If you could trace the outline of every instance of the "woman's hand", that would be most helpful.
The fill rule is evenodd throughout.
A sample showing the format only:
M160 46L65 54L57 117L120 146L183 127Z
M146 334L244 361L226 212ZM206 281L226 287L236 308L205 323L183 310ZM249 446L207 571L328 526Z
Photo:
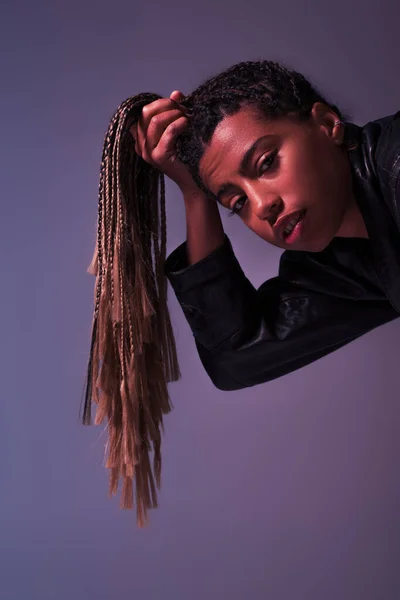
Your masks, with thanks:
M182 190L193 189L197 187L187 167L177 158L175 148L176 138L187 125L188 120L184 113L185 109L177 104L185 97L180 91L173 91L169 97L156 100L143 107L141 116L137 124L133 125L130 130L135 140L135 151L139 156L173 180Z
M187 247L186 251L189 264L196 263L224 244L224 232L217 203L209 198L195 183L187 167L177 158L175 150L175 143L177 135L184 129L188 121L184 114L185 109L177 104L185 97L178 91L173 91L169 98L159 99L145 106L137 125L132 126L131 132L135 140L135 150L143 159L175 181L182 191L186 212Z

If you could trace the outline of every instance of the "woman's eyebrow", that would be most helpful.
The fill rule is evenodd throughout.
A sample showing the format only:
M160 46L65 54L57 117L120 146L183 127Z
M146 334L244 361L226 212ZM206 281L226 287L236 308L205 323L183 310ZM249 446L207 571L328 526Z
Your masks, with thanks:
M276 137L272 134L267 134L259 138L248 148L243 156L240 164L239 173L243 175L248 169L254 154L259 144L269 138ZM237 188L235 185L229 182L224 182L220 187L216 195L217 200L221 203L221 199L223 195Z

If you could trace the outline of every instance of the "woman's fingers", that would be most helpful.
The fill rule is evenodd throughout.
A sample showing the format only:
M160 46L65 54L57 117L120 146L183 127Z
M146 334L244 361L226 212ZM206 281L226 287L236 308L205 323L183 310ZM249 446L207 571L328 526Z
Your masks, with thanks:
M170 99L171 99L179 103L180 102L186 97L178 90L174 90L170 95Z
M176 139L179 134L188 124L188 119L185 115L186 109L179 104L185 97L180 91L176 90L171 93L170 98L161 98L143 107L141 115L137 123L133 125L130 130L135 142L135 151L147 162L175 181L179 185L187 185L188 181L192 182L192 177L188 168L177 159L176 152Z
M160 137L159 143L155 147L152 152L152 160L157 163L163 160L164 157L168 157L175 153L176 136L186 127L188 120L185 116L180 116L172 121L167 126Z
M148 127L152 118L156 115L167 110L175 109L177 108L176 103L172 100L168 98L163 98L152 102L148 104L143 107L141 115L138 122L137 135L138 142L139 144L139 148L143 149L147 132Z
M173 109L154 115L148 126L145 138L144 148L143 151L154 160L153 154L154 150L158 145L165 132L170 126L172 124L183 116L182 111L177 109Z
M185 108L176 105L186 97L178 90L176 90L171 93L169 98L164 98L154 101L143 107L141 115L138 122L132 126L130 130L139 150L144 147L144 143L149 125L153 117L158 114L166 111L175 109L185 112ZM157 139L155 143L159 143Z

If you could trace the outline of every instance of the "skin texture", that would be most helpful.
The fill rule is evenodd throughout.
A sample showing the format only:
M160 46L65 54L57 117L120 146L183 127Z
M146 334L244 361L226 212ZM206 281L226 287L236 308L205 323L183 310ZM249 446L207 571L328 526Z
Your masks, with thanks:
M368 237L364 223L353 194L351 170L347 152L343 146L344 128L342 124L333 125L339 118L329 107L322 103L314 103L309 121L301 122L291 115L269 121L253 108L245 107L235 114L224 118L218 125L200 161L200 175L207 188L216 196L224 184L231 184L219 199L222 206L228 209L235 209L246 226L266 241L282 249L317 252L321 251L336 237ZM303 234L295 244L285 244L271 228L279 217L303 209L307 210L303 225ZM271 137L260 143L244 171L239 168L246 150L259 138L271 133Z

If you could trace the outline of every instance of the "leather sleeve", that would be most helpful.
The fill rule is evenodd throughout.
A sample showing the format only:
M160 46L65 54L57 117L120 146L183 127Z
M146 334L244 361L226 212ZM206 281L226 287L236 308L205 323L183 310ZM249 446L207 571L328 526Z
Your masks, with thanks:
M279 276L269 280L256 289L244 274L234 254L229 238L225 236L224 244L202 260L188 266L186 255L186 242L180 245L166 260L165 271L193 334L201 362L215 386L222 390L235 390L260 384L274 379L296 370L334 351L376 327L399 316L386 299L351 300L345 297L329 295L310 289L290 280L286 274L284 254L281 259Z

